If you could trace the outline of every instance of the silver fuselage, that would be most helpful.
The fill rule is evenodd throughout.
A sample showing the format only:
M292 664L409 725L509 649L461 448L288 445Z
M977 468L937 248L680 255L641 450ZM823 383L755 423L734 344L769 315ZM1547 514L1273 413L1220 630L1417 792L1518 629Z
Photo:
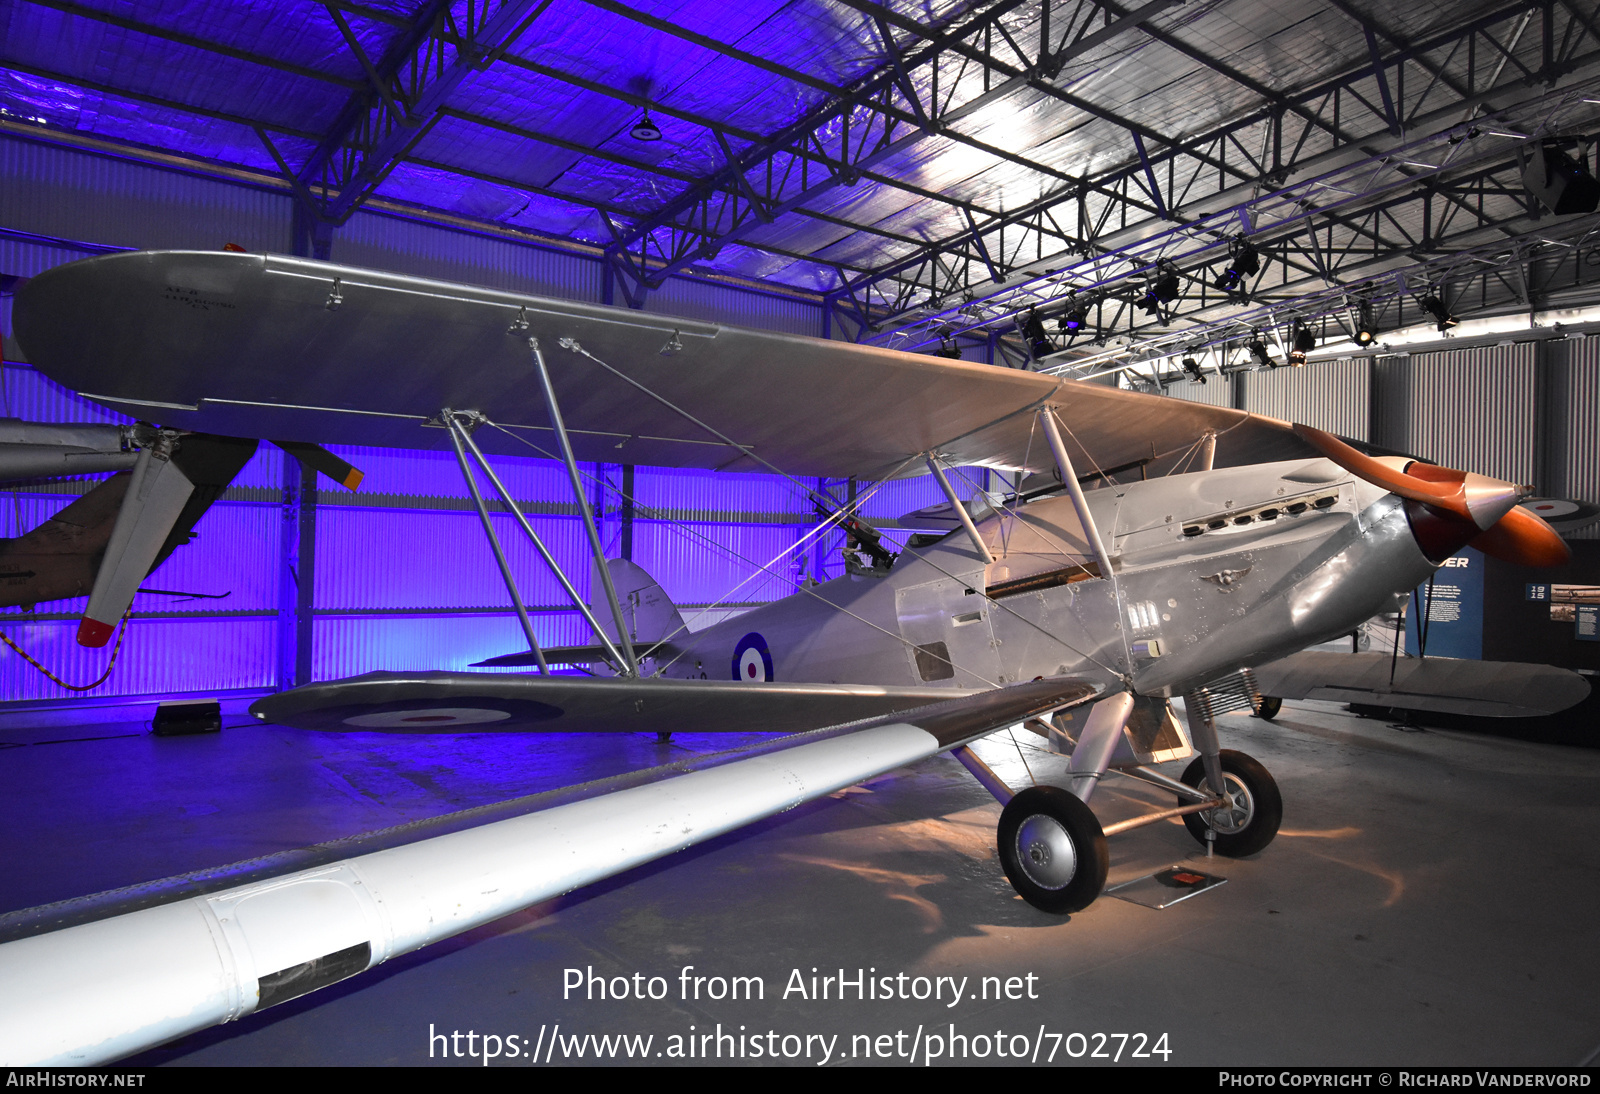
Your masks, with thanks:
M667 677L762 679L751 646L765 649L772 680L984 689L1042 677L1071 675L1166 697L1346 633L1428 577L1434 568L1412 538L1401 500L1346 473L1327 460L1312 460L1191 473L1088 492L1088 506L1112 559L1113 579L1085 574L1093 568L1071 500L1051 497L977 523L995 561L986 565L968 536L959 530L921 551L906 551L885 576L848 576L815 586L694 634L652 667Z

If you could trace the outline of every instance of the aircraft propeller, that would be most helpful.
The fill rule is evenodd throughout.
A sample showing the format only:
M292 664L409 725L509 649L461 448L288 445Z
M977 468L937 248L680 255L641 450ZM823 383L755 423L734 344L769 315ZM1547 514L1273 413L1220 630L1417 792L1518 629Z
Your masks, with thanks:
M1293 432L1343 469L1404 499L1414 535L1427 557L1437 562L1453 554L1466 544L1504 561L1523 566L1561 565L1570 559L1570 550L1560 536L1539 517L1517 506L1519 501L1530 492L1512 483L1441 466L1366 455L1327 432L1296 423Z

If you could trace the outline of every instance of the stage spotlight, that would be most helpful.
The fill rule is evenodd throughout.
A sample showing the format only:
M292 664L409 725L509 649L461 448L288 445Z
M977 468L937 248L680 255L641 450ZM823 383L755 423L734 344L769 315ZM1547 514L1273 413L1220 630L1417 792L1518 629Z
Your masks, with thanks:
M1160 314L1162 304L1174 302L1181 294L1181 284L1178 270L1168 261L1164 259L1159 261L1152 279L1146 289L1142 304L1146 314Z
M1246 348L1260 365L1270 368L1276 368L1280 366L1271 356L1258 331L1253 337L1251 342L1247 344Z
M1309 329L1297 322L1294 329L1291 351L1288 356L1288 364L1295 367L1303 367L1306 363L1308 353L1316 348L1316 339Z
M645 142L650 142L660 140L662 136L662 132L652 120L647 107L642 117L630 130L630 134L634 139Z
M1432 294L1427 294L1419 299L1419 305L1432 316L1437 323L1437 328L1441 333L1445 332L1459 324L1459 320L1453 315L1449 311L1438 297Z
M1057 351L1046 332L1042 322L1035 311L1030 310L1022 325L1022 333L1028 342L1032 358L1037 361L1049 356Z
M1080 301L1074 297L1070 298L1067 307L1058 318L1057 324L1060 331L1074 335L1082 331L1086 323L1090 306L1087 301Z
M1207 378L1202 372L1198 363L1193 357L1184 357L1182 361L1182 367L1185 373L1189 376L1190 382L1198 383L1203 385L1207 383Z
M942 335L939 348L936 352L937 356L949 359L961 359L962 354L959 346L953 338Z
M1355 335L1355 341L1357 345L1364 348L1372 345L1375 341L1378 333L1371 302L1364 300L1357 305L1357 321Z
M1583 155L1576 160L1566 154L1557 143L1551 142L1534 149L1523 174L1524 187L1554 214L1559 215L1594 212L1600 205L1600 184L1590 173Z
M1231 240L1229 246L1230 261L1226 269L1216 280L1215 284L1218 289L1228 293L1243 292L1243 279L1256 276L1261 270L1260 255L1256 248L1242 235Z

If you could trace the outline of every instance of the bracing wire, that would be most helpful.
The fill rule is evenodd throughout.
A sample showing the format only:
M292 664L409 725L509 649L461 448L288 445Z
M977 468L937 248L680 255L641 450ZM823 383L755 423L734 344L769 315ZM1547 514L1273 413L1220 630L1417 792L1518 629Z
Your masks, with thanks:
M651 518L661 520L679 532L698 540L768 575L782 578L782 574L772 569L777 562L817 536L834 527L850 514L840 511L828 517L794 544L786 548L769 563L763 564L751 559L672 518L658 515ZM915 648L915 644L901 636L842 606L831 602L811 588L802 587L799 591L821 601L833 609L883 634L909 649ZM485 422L513 437L547 458L552 458L542 448L490 421ZM757 575L751 574L705 610L711 610L730 599L741 588ZM967 667L950 662L951 666L982 682L985 687L994 688L998 685ZM684 623L670 635L663 637L641 656L649 657L653 651L688 629ZM618 495L632 502L636 508L649 514L658 512L617 490ZM856 500L857 507L872 497L884 484L880 482ZM662 667L669 667L688 652L683 650ZM897 471L913 462L914 457L903 462ZM592 481L600 481L596 475L583 472Z

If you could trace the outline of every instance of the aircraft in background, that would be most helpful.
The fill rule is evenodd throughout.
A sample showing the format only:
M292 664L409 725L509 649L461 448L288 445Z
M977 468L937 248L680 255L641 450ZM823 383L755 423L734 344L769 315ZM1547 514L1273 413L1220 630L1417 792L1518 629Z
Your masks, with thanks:
M126 426L71 423L39 423L0 418L0 484L52 480L110 471L115 472L30 531L0 542L0 607L20 606L30 610L40 602L89 596L78 634L80 645L104 647L131 605L141 583L177 549L191 540L195 525L254 455L259 441L153 427L145 421ZM317 445L284 441L280 446L303 463L354 491L362 477L359 471Z
M1271 775L1248 755L1220 749L1216 715L1261 702L1252 669L1345 633L1396 602L1464 544L1531 566L1565 559L1561 538L1523 508L1519 486L1402 457L1368 455L1326 433L1242 412L945 359L462 286L278 256L158 251L107 256L61 266L31 280L16 300L16 334L34 367L89 399L195 437L276 437L286 447L338 443L454 450L520 616L538 674L384 673L306 685L256 703L261 719L317 729L781 730L860 740L861 748L835 750L811 797L923 756L951 750L1004 804L996 843L1007 877L1030 903L1053 912L1077 911L1099 895L1107 870L1106 832L1087 804L1101 778L1114 770L1173 792L1178 805L1116 826L1116 831L1180 815L1198 840L1224 854L1253 855L1277 834L1282 801ZM578 460L780 473L814 496L863 554L846 575L693 634L645 571L602 555ZM556 563L493 471L487 452L531 452L564 462L590 545L594 580L587 598ZM883 480L930 472L938 479L957 526L892 554L860 517L800 477ZM541 650L492 528L478 479L485 478L594 629L594 646ZM1022 722L1070 757L1069 786L1010 790L965 745ZM129 483L119 515L160 549L179 494ZM988 466L1027 477L975 518L948 481L954 465ZM888 725L909 734L887 753L867 742ZM557 662L591 664L595 678L551 675ZM797 804L787 787L747 816ZM1177 780L1151 765L1194 756ZM83 635L108 618L93 596ZM148 481L159 451L138 454ZM1187 729L1170 705L1186 698Z

